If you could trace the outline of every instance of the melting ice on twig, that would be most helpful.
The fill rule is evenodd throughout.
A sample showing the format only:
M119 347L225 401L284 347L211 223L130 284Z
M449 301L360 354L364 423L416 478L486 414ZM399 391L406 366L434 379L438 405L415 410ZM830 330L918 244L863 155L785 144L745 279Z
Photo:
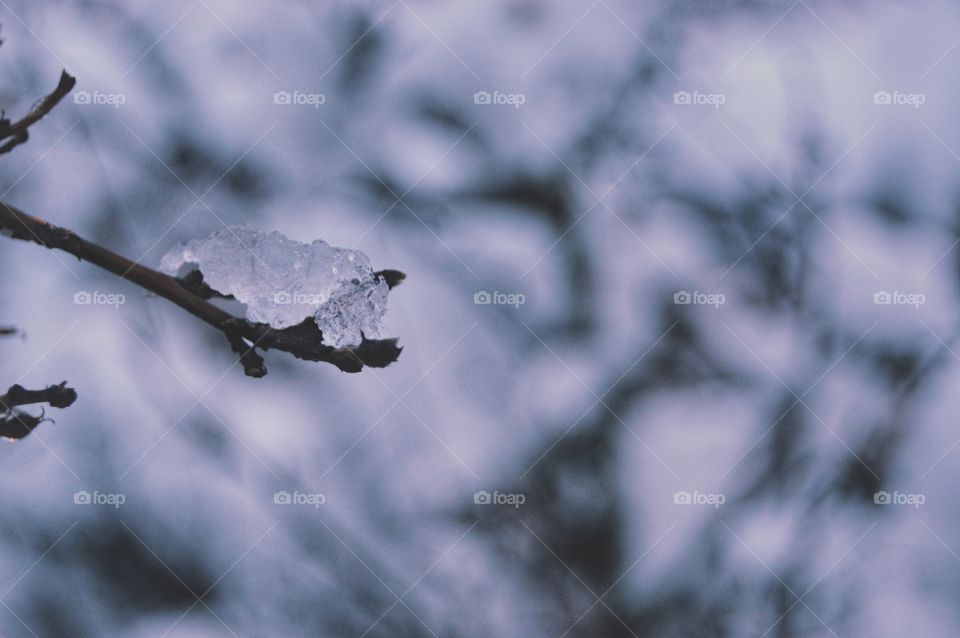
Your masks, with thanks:
M323 335L323 343L335 347L358 345L362 340L361 333L368 338L379 338L381 321L386 311L387 284L374 274L366 255L359 251L332 247L321 239L305 244L287 238L279 232L268 232L244 227L230 227L215 232L207 239L197 239L175 246L162 258L160 270L175 276L184 265L192 265L200 271L206 284L219 293L232 296L246 306L246 318L251 321L265 323L280 329L298 324L308 317L314 317Z

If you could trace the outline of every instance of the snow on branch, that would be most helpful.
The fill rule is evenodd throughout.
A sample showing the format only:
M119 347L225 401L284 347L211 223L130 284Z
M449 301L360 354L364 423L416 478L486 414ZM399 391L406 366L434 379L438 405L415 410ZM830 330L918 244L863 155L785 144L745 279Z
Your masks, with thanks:
M160 270L170 275L200 273L205 284L204 293L236 300L244 304L247 319L281 329L295 325L312 316L323 335L323 342L336 348L359 345L364 337L379 338L389 290L387 282L373 271L366 255L357 250L334 247L319 239L307 244L289 239L277 231L268 233L247 227L226 227L203 239L195 239L172 248L161 260Z
M406 277L397 270L372 271L365 255L356 251L333 248L319 240L307 245L289 240L278 233L266 234L248 229L230 229L171 251L165 264L175 272L192 261L198 268L178 277L149 268L6 203L0 201L0 235L61 250L108 271L170 301L222 333L248 376L261 377L268 373L259 350L278 349L302 360L331 363L344 372L359 372L364 366L384 367L397 360L401 351L396 339L379 339L379 323L385 311L386 293ZM53 407L67 407L75 401L77 392L63 384L32 392L16 384L0 399L0 436L16 439L27 435L46 417L34 417L14 408L21 405L45 403ZM76 79L63 70L56 89L41 100L21 119L13 123L0 113L0 155L27 141L29 127L47 115L76 84ZM249 243L263 249L257 258L265 267L262 272L247 271L245 279L237 279L238 247L250 252ZM239 318L208 301L215 297L247 302L247 318ZM0 327L0 337L18 333L17 329ZM301 303L305 289L315 296ZM234 259L231 265L223 269L223 259ZM273 270L265 263L268 259L274 263ZM204 280L207 274L214 285ZM240 254L249 263L249 255Z
M73 232L30 215L7 203L0 202L0 233L12 238L30 241L51 249L58 249L98 266L178 305L209 325L223 332L233 350L239 354L246 374L256 377L263 377L267 371L255 349L285 351L302 360L331 363L345 372L359 372L364 366L385 367L397 359L401 351L396 339L370 339L361 332L356 344L338 347L326 344L315 317L306 317L299 323L283 328L276 328L266 323L236 317L206 300L197 290L213 291L195 274L189 283L134 262L106 248L82 238ZM404 278L398 271L382 271L389 275L373 274L388 289L388 279L396 283Z

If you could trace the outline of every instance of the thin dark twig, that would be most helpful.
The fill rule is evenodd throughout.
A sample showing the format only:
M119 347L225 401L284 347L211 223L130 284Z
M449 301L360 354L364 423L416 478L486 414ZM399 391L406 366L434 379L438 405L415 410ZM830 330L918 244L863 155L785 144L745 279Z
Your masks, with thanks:
M402 283L406 278L406 274L400 271L387 269L376 272L375 276L382 278L390 290Z
M330 363L347 372L358 372L365 366L385 367L397 359L401 351L396 339L370 340L364 337L360 345L348 348L335 348L322 344L322 334L312 317L305 319L302 323L282 330L236 317L205 300L183 285L182 281L134 262L99 245L82 238L71 231L30 215L4 202L0 202L0 232L12 238L34 242L51 249L58 249L91 263L171 301L213 327L223 332L234 351L240 348L238 337L250 344L241 354L246 373L252 376L263 376L266 372L262 362L247 351L254 347L284 351L304 360ZM394 285L403 280L403 273L389 270Z
M69 407L77 398L77 394L74 389L66 386L66 381L50 386L41 390L29 390L18 384L11 386L4 395L0 395L0 409L8 411L15 407L40 403L48 403L51 407L62 408Z
M76 78L70 75L64 70L61 74L57 87L49 94L43 98L21 119L16 122L12 123L6 118L0 118L0 140L11 138L0 146L0 154L4 154L9 152L18 145L26 142L29 137L28 128L46 115L72 90L76 83Z
M67 387L65 381L41 390L29 390L19 385L14 385L9 388L6 393L0 396L0 436L10 439L20 439L30 434L40 423L49 420L42 410L40 416L34 416L16 409L17 406L31 405L45 403L56 408L67 408L77 400L77 393L73 388Z
M239 334L228 331L225 333L233 351L240 355L240 361L247 376L258 378L265 376L267 372L262 356L256 352L254 345L248 344Z

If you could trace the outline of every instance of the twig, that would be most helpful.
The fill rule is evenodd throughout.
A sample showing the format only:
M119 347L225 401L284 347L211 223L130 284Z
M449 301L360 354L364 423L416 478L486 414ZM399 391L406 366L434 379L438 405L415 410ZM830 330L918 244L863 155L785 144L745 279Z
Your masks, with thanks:
M29 137L28 128L49 113L76 84L76 79L64 70L61 74L57 87L32 108L25 117L14 123L4 117L0 116L0 140L11 138L0 146L0 155L10 152L14 147L27 141Z
M48 387L42 390L29 390L18 384L11 386L5 394L0 396L0 408L9 411L15 407L40 403L48 403L51 407L66 408L76 401L77 395L74 389L66 386L66 381L59 384Z
M253 346L248 344L239 334L227 331L225 333L233 351L240 355L240 361L244 368L244 371L247 376L258 378L265 376L267 373L263 358L255 350Z
M67 408L77 400L77 393L73 388L67 387L65 381L59 384L48 387L42 390L28 390L21 385L12 385L5 394L0 396L0 436L10 439L21 439L31 433L39 424L48 419L42 411L39 417L14 409L18 406L29 405L44 403L56 408Z
M388 286L388 289L392 289L404 281L406 277L405 273L395 270L391 270L382 270L375 273L375 276L382 278Z
M401 351L396 339L372 340L364 338L359 346L347 348L335 348L321 344L322 334L312 318L305 319L301 324L281 330L235 317L192 292L182 281L134 262L97 244L84 239L67 229L55 226L0 201L0 232L12 238L31 241L51 249L59 249L130 281L178 305L206 323L223 332L232 348L240 354L247 375L262 376L267 372L253 348L282 350L304 360L330 363L347 372L359 372L364 366L385 367L397 359ZM398 271L380 271L392 273L385 279L395 285L405 277ZM238 338L246 341L241 352Z

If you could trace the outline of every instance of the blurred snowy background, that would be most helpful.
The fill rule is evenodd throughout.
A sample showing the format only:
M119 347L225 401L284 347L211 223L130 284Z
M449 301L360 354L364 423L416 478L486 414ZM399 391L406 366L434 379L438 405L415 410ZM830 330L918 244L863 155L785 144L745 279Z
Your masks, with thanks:
M406 348L395 365L354 375L268 352L269 377L246 379L219 334L175 306L68 257L22 242L0 241L0 324L20 326L28 336L0 340L0 383L41 387L67 378L81 398L25 440L0 446L0 636L636 636L956 636L960 631L960 453L956 396L960 381L960 93L960 6L947 2L574 1L148 2L2 0L1 105L15 118L53 87L62 67L78 77L78 87L0 166L3 199L153 267L173 244L239 223L364 251L375 268L403 269L409 279L390 294L386 333ZM75 294L123 295L121 304L76 304Z

